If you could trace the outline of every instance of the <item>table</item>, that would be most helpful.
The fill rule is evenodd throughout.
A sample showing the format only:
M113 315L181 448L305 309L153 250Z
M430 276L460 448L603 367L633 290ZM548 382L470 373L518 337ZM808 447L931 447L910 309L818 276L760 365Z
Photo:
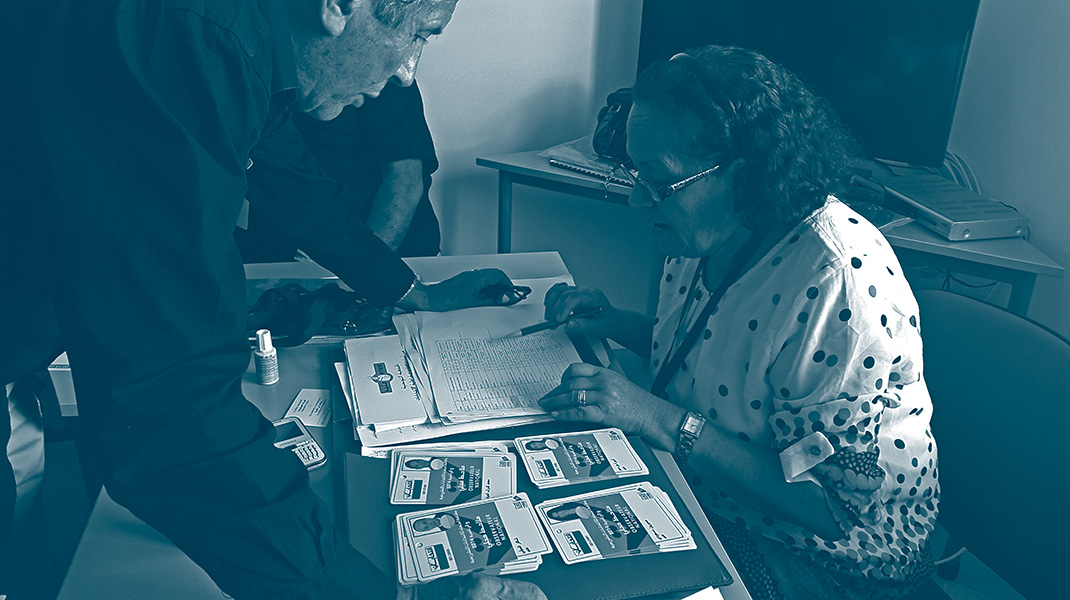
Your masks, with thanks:
M206 574L164 537L115 502L103 490L94 508L57 600L115 600L151 598L155 600L215 600L226 598ZM310 472L313 487L328 504L339 524L347 521L341 507L345 505L344 454L355 449L347 407L333 371L333 362L340 359L340 343L307 343L299 347L279 349L280 382L272 386L258 386L252 362L242 381L244 394L269 418L282 417L299 390L306 388L331 389L333 417L329 428L308 428L330 457L326 466ZM532 278L557 274L565 266L556 252L409 259L409 264L424 280L440 280L465 269L498 266L517 278ZM717 591L727 600L750 600L748 594L677 466L668 453L656 451L655 455L684 500L686 510L692 512L702 534L734 578L734 583ZM321 277L326 272L314 264L292 265L278 267L288 277ZM256 277L271 273L272 267L262 265L250 270L248 274Z
M1012 238L950 242L917 223L909 223L886 232L885 236L893 246L901 262L912 265L923 265L1011 284L1011 291L1007 309L1025 317L1038 275L1062 277L1065 269L1022 238ZM546 158L538 156L539 150L476 158L477 165L498 170L498 216L497 247L498 253L509 253L511 248L513 185L522 185L564 193L586 198L626 205L631 188L615 184L606 184L595 178L550 166Z

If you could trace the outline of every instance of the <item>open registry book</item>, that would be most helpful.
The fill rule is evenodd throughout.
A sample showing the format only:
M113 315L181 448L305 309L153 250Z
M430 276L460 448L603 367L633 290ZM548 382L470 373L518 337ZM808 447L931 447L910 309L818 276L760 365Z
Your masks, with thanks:
M560 377L569 364L582 360L562 327L524 336L506 337L522 328L543 321L543 299L548 289L557 282L573 283L568 275L551 277L513 281L533 288L528 298L513 306L473 308L441 313L419 312L394 316L398 335L350 339L345 342L346 363L343 378L354 417L355 432L363 446L375 447L406 443L472 431L495 429L552 420L536 401L560 383Z

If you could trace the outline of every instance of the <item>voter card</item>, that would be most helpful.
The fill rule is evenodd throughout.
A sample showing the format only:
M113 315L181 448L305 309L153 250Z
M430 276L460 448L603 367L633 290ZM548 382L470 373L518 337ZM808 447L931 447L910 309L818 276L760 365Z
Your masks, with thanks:
M601 430L543 436L535 436L516 438L514 443L531 480L538 487L543 488L623 477L646 475L648 470L622 431L614 427Z
M399 533L400 520L395 520L395 526L392 528L395 542L398 580L402 585L413 585L421 581L415 569L414 555L410 540ZM526 572L537 570L542 563L542 555L536 555L526 559L505 562L500 568L482 569L483 573L498 575Z
M668 498L662 491L646 482L602 491L544 502L536 507L540 518L547 527L552 541L566 564L631 555L691 549L696 548L690 533L682 524L671 503L664 503Z
M436 506L458 504L476 500L512 495L516 492L516 461L511 453L461 452L410 452L400 451L391 458L394 465L390 487L392 504L419 504Z
M439 451L462 452L479 452L504 454L509 452L512 445L512 440L507 441L487 441L465 442L408 444L401 446L382 448L374 448L368 453L362 452L362 455L377 458L389 458L392 462L391 469L395 469L394 457L397 453L417 450L427 452Z
M549 541L539 523L527 494L520 493L512 496L448 507L399 515L397 519L399 539L410 548L418 581L425 581L452 574L463 574L478 570L493 574L509 567L508 563L517 561L530 562L537 556L552 551Z
M416 573L414 558L411 545L408 539L401 531L401 521L396 519L392 528L395 545L398 580L402 585L410 585L420 582Z
M671 520L676 528L684 534L682 538L657 538L656 540L661 550L671 549L679 544L680 549L695 548L691 532L684 523L668 494L659 487L643 482L617 488L626 492L633 490L639 494L650 494L659 505L664 508L666 516Z
M660 490L646 483L547 502L538 506L540 517L547 526L555 545L567 563L630 555L691 549L696 547L689 531L681 525L679 517L667 496Z

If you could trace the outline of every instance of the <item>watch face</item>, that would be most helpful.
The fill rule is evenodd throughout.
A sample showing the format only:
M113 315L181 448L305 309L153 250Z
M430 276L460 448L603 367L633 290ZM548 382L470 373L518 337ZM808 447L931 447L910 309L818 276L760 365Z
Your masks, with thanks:
M704 422L701 418L696 417L692 412L686 418L681 428L682 432L692 435L697 435L700 431Z

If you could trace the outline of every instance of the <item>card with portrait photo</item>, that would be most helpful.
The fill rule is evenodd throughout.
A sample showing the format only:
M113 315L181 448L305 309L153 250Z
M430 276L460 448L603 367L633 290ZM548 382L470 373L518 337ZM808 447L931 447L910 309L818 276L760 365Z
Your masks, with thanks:
M685 527L667 495L657 487L644 482L597 492L541 502L536 509L562 559L568 564L631 555L692 549L696 547L689 530Z
M543 436L532 436L516 438L514 443L531 480L538 488L544 488L624 477L647 475L649 471L621 430L613 428L599 430Z
M419 581L425 581L452 574L462 574L478 571L491 574L535 569L541 561L539 555L553 552L550 543L526 494L521 493L512 496L399 515L397 519L399 554L407 549L413 559L414 573ZM409 574L403 572L403 561L399 561L399 579Z
M512 453L461 452L443 452L401 451L394 454L390 491L392 504L413 504L441 506L511 495L516 492L516 461Z

